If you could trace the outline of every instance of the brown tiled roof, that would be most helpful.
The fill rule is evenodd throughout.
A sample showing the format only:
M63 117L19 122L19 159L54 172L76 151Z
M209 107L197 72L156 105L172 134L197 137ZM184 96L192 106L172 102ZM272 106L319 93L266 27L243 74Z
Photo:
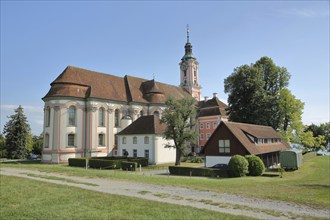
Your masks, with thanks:
M143 116L134 121L133 123L117 134L119 135L138 134L163 134L166 129L166 124L160 123L160 118L154 115L150 115L148 116Z
M263 144L256 144L249 139L246 134L249 134L256 138L261 138L266 139L271 138L278 139L282 139L273 128L269 126L265 126L249 124L242 123L228 122L223 122L236 138L237 138L250 154L255 154L255 155L278 151L286 150L290 146L284 141L275 143Z
M257 125L242 123L231 122L221 121L221 125L222 124L227 127L230 131L245 148L250 154L256 155L285 150L289 149L289 144L284 141L277 133L272 127L266 126ZM270 138L275 139L281 139L281 142L262 144L256 144L248 138L247 133L255 138L259 138L268 139ZM213 136L215 136L220 132L219 128L224 127L219 125L212 135L207 143L205 144L205 148L208 147L208 143Z
M152 91L158 90L159 91L154 98L150 98L146 99L146 95L143 93L142 84L148 80L130 76L120 77L97 72L71 66L68 66L51 84L51 88L44 98L57 97L69 97L88 98L88 97L119 101L126 102L151 103L164 103L166 98L169 96L179 99L185 97L190 96L186 91L179 87L158 82L154 82L154 86ZM161 98L158 94L163 94L163 98ZM80 86L78 91L77 86Z
M210 116L216 115L220 115L226 117L227 117L227 113L226 110L228 107L227 105L220 101L217 97L213 97L213 98L206 101L200 101L199 104L200 110L199 117Z

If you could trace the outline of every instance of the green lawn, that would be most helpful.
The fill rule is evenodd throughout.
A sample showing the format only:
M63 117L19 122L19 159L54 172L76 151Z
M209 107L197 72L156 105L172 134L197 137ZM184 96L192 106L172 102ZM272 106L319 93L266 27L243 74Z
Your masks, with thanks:
M315 153L310 153L304 156L304 165L297 171L284 173L283 178L275 177L257 177L227 178L221 179L186 177L181 178L173 177L165 177L145 175L139 175L121 171L105 170L87 170L80 168L73 168L66 165L21 164L1 164L1 166L19 167L26 168L35 169L46 172L56 172L68 175L89 177L114 178L130 181L134 181L164 185L178 186L220 192L233 193L251 197L267 198L297 203L322 208L330 208L330 156L315 156Z
M152 201L122 196L112 195L66 186L36 181L22 178L6 176L0 176L0 213L1 219L100 219L190 219L250 219L242 216L234 216L211 211L182 206L174 205Z

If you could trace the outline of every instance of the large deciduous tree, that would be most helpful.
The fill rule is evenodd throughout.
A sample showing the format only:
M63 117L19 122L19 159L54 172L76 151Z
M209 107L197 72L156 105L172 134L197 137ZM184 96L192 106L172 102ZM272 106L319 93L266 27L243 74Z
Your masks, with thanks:
M20 105L15 111L15 114L8 117L9 121L5 124L4 129L4 133L6 140L7 156L8 158L12 158L19 159L26 158L28 152L32 145L31 130L26 117L24 114L23 109Z
M166 124L167 128L164 134L165 139L174 141L174 145L169 145L165 147L174 147L176 150L176 160L175 165L180 165L181 156L182 156L189 143L193 141L196 137L195 126L195 102L196 102L194 98L184 98L179 100L175 100L175 99L171 97L166 100L165 104L167 106L162 115L161 122Z
M287 68L276 66L270 57L261 57L255 64L245 65L235 68L233 73L225 79L225 92L228 93L229 117L231 121L241 122L271 126L276 129L279 128L282 120L280 106L280 91L288 86L290 75L286 69Z

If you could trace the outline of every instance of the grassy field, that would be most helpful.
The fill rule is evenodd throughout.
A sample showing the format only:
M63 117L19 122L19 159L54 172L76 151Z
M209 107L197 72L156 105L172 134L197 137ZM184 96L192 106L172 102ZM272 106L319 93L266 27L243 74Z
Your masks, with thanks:
M315 207L326 208L330 208L330 156L325 156L317 157L314 152L304 155L304 165L297 171L284 173L283 178L275 177L257 177L227 178L221 179L207 178L185 177L179 178L170 176L168 177L161 176L139 175L135 173L129 173L121 171L105 170L87 170L79 168L73 168L66 165L21 164L8 164L4 163L0 166L20 167L24 168L35 169L46 172L56 172L68 175L77 176L109 178L115 178L130 181L134 181L164 185L178 186L211 191L233 193L251 197L266 198L279 200L297 203Z
M242 216L234 216L211 211L182 206L173 205L169 204L122 196L112 195L76 188L31 180L15 177L1 176L0 183L0 213L1 219L99 219L190 219L250 219Z

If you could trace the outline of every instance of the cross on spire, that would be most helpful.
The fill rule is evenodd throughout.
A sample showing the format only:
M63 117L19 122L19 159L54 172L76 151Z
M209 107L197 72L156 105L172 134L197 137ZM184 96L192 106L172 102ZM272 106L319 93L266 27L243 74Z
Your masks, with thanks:
M189 25L187 23L187 43L189 43Z

